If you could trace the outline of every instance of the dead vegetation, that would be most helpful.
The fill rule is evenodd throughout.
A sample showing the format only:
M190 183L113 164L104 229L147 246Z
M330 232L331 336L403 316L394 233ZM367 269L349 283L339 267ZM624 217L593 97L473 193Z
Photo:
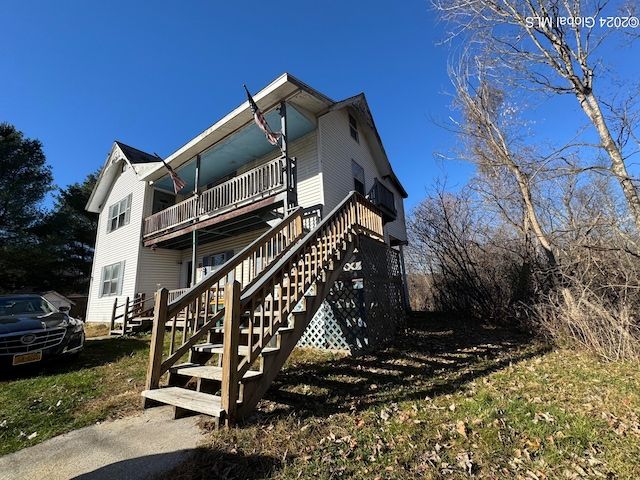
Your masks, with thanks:
M235 429L210 430L209 438L188 462L162 477L166 479L343 478L369 479L444 478L599 478L634 478L640 474L635 455L640 445L640 425L637 413L640 406L640 382L634 366L622 363L611 369L589 356L564 350L552 351L545 344L517 330L482 326L465 318L447 318L421 314L410 319L408 329L375 355L357 358L313 351L297 350L252 417Z

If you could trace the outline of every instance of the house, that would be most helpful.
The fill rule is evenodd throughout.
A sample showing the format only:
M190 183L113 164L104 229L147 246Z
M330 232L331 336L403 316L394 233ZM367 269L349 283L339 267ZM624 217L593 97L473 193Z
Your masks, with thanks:
M156 321L177 326L193 326L193 338L204 338L205 333L196 329L204 323L210 341L215 336L213 319L220 325L225 284L234 279L240 283L244 322L270 330L244 360L252 359L266 348L264 342L284 333L295 313L311 310L294 343L365 351L395 329L395 312L405 309L402 249L407 240L403 201L408 195L393 172L363 93L337 102L286 73L252 96L270 128L283 134L275 146L269 142L255 120L248 100L162 161L158 157L119 142L114 142L86 208L100 214L86 321L113 322L151 314L155 304ZM161 289L168 290L167 297L158 296L166 307L157 308L154 294ZM175 186L168 167L185 182ZM148 388L157 388L157 375L153 374ZM166 374L169 364L163 361L161 371Z
M71 299L55 291L52 290L42 293L42 297L48 300L52 305L58 309L62 308L69 312L75 304Z
M285 124L289 160L284 160L280 149L270 144L255 124L248 103L243 104L168 157L166 161L188 185L176 194L167 170L157 157L116 141L108 156L87 206L88 211L100 213L86 320L93 322L110 322L115 302L143 296L149 300L160 285L171 290L187 288L205 272L229 258L263 232L292 205L298 205L321 216L330 211L353 189L365 195L372 191L388 215L384 229L386 243L400 248L407 240L403 203L407 194L392 170L363 93L337 103L288 74L284 74L254 96L268 123L278 130ZM198 196L193 195L196 175L198 179ZM287 110L283 118L279 110L283 104Z

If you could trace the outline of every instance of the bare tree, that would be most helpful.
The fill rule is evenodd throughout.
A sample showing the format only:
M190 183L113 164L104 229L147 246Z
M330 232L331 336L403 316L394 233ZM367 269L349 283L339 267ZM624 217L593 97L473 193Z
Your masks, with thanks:
M463 56L456 69L450 67L449 74L455 89L456 97L455 104L462 112L462 121L457 124L459 137L466 150L462 155L477 165L478 179L483 178L488 187L481 190L486 195L493 195L494 204L498 206L505 218L520 231L523 242L527 243L531 232L546 255L549 266L555 266L557 262L553 247L541 225L534 204L532 188L533 179L544 167L546 161L536 162L536 155L519 143L513 125L519 122L514 107L505 102L506 93L492 83L488 77L486 69L482 63L476 63L472 75L468 60ZM516 219L508 213L504 202L510 198L503 193L512 185L517 193L516 203L521 211L520 218Z
M409 271L415 275L422 274L424 285L414 285L424 297L414 301L438 310L464 312L480 318L502 321L512 316L511 308L516 297L521 297L519 267L523 262L518 240L514 241L513 230L488 214L469 192L463 190L457 193L448 192L441 186L414 208L408 221L410 240L408 253Z
M616 27L637 26L637 0L629 0L617 10L608 0L431 0L440 16L451 27L449 39L464 37L472 54L483 62L490 75L492 85L502 82L509 82L523 89L536 90L548 95L570 94L574 96L598 134L600 148L605 152L609 161L608 168L620 186L637 231L640 231L640 198L627 164L629 157L638 152L638 137L637 133L638 111L635 100L640 90L630 83L625 84L624 95L610 90L612 83L606 80L607 68L598 56L598 50L608 38L620 32ZM635 40L630 36L626 36L629 41Z

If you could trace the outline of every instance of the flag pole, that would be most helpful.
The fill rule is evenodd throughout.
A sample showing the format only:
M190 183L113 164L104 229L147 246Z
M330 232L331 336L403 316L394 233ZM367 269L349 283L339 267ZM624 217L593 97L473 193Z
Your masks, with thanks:
M196 272L197 267L198 245L198 229L194 228L192 232L192 262L191 281L191 288L196 284L197 277ZM199 196L198 192L200 171L201 163L201 157L199 153L196 157L196 166L194 186L194 194L196 198L195 201L196 202L194 215L195 213L196 219L198 216L199 204Z

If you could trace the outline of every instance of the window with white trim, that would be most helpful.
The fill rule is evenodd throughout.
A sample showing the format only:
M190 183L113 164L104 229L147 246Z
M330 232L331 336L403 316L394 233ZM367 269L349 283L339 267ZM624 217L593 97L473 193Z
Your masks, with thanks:
M107 296L120 295L122 292L122 285L125 261L120 262L105 266L102 269L101 282L100 297Z
M130 194L119 202L114 204L109 207L108 232L113 231L129 223L130 217L132 198L132 194Z
M349 120L350 132L351 136L355 141L359 143L359 134L357 125L357 121L353 115L349 114Z
M365 184L364 171L363 167L356 162L352 158L352 168L354 180L354 190L365 196Z

